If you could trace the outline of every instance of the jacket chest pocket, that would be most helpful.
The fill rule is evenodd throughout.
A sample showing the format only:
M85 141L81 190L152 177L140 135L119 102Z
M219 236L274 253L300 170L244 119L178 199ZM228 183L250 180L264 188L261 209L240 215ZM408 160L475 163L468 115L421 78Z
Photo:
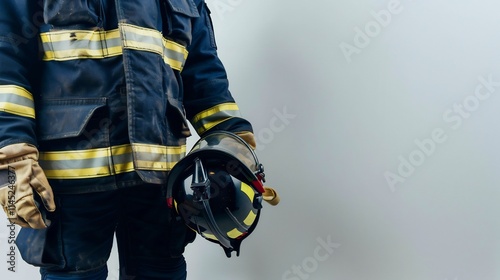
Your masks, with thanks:
M163 29L163 34L165 37L170 39L185 46L190 46L192 39L192 19L200 16L196 6L193 0L162 0L164 9L163 18L164 18Z
M112 125L109 117L105 98L90 98L86 99L79 99L65 100L61 99L47 100L43 101L38 107L37 114L38 139L42 150L49 150L56 148L64 147L74 149L87 149L109 145L109 131Z
M47 24L59 27L72 27L91 28L98 26L100 24L102 12L101 8L102 6L100 0L84 0L78 1L56 0L44 0L44 18Z

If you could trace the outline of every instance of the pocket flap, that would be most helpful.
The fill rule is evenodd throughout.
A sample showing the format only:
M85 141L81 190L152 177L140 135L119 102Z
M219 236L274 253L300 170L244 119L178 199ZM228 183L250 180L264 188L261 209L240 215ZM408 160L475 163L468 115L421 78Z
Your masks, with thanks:
M45 140L58 139L70 137L74 137L80 135L91 117L97 109L106 105L106 98L94 98L92 99L51 100L43 101L37 109L38 131L38 136L39 140Z
M190 17L198 17L200 16L197 8L193 0L166 0L166 1L174 12L180 13L186 15Z
M181 102L172 98L168 98L168 105L169 105L167 113L167 119L172 130L178 132L185 137L191 136L191 134L186 117L184 108Z

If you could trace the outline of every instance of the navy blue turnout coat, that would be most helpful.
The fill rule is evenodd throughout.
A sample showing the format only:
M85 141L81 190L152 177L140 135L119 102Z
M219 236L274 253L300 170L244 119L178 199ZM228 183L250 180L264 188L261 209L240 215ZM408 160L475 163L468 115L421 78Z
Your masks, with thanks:
M145 182L163 185L169 170L186 154L186 138L191 134L186 121L190 121L199 136L213 130L225 130L235 132L253 131L250 123L240 116L238 107L230 93L225 70L217 55L215 40L208 8L203 0L94 0L78 1L56 0L1 0L0 5L0 147L16 143L28 143L38 146L40 153L39 162L56 193L76 193L109 190Z

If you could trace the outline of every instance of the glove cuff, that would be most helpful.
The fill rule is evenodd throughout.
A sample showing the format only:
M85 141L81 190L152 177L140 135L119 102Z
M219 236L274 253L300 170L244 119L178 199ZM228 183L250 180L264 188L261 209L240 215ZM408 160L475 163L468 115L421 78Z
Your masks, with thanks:
M16 143L18 144L13 144L5 146L0 149L0 164L6 164L26 159L28 158L37 161L38 159L38 149L34 146L30 144L26 143Z
M250 145L250 146L254 151L256 148L256 141L253 133L248 131L243 131L245 132L236 132L235 134L242 138L246 143Z

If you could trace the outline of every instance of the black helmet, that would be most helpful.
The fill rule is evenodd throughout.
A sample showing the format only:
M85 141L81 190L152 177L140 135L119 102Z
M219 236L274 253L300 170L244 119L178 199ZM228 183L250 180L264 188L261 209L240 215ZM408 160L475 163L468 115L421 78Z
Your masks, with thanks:
M229 258L234 250L239 257L240 243L253 231L257 224L262 206L263 195L268 188L263 186L264 176L263 168L250 146L238 136L230 132L218 131L205 136L196 143L188 155L176 164L170 172L167 182L167 201L170 207L175 207L176 211L185 220L186 225L206 239L221 245Z

